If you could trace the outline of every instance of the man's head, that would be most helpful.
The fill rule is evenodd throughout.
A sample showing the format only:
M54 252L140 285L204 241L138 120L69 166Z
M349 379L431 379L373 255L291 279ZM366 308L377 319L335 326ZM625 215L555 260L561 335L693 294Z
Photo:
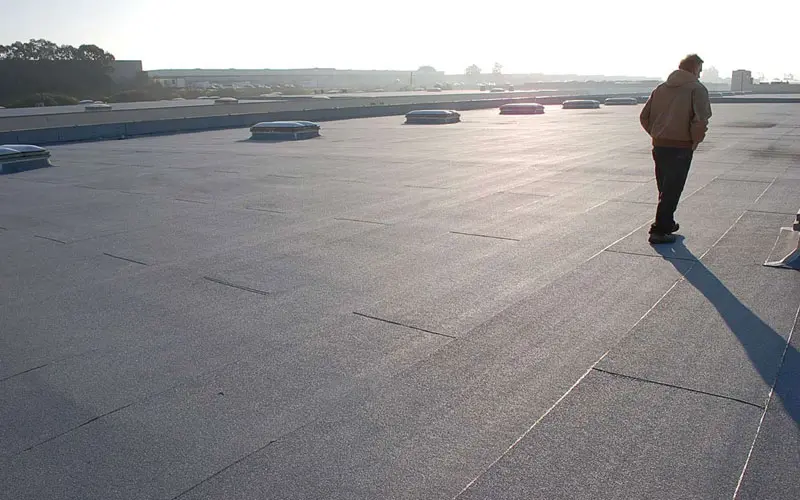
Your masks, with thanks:
M697 54L690 54L680 61L679 68L694 74L695 76L699 77L702 71L703 61Z

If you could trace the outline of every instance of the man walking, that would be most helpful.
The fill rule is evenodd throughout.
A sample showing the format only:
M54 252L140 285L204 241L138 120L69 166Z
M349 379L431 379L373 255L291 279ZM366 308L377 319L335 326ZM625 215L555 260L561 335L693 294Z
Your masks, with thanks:
M680 228L674 220L674 214L686 181L694 151L704 139L712 113L707 89L698 81L704 60L692 53L679 63L679 69L671 73L666 82L655 88L640 115L640 122L652 139L656 181L659 194L655 220L650 229L649 243L653 244L672 243L677 238L672 234Z

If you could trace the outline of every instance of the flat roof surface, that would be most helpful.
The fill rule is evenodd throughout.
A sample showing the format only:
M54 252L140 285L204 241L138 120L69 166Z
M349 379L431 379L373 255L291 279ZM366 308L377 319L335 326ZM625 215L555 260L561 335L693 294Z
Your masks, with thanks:
M656 250L645 241L657 198L648 139L637 123L640 106L568 111L549 105L544 115L501 116L496 109L462 113L462 124L411 126L394 117L324 123L319 139L278 143L248 142L244 129L51 147L54 167L0 177L0 491L5 499L524 498L727 498L800 498L800 361L797 322L800 288L797 271L762 267L782 227L791 224L800 205L800 106L774 104L716 104L709 138L697 151L678 214L680 242Z

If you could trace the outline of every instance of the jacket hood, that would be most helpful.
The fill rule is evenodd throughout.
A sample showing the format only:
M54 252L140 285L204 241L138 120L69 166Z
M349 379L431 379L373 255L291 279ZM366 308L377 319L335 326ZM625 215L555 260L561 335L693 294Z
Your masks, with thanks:
M679 69L672 72L669 76L665 84L670 87L679 87L689 83L697 82L699 78L692 73L684 70Z

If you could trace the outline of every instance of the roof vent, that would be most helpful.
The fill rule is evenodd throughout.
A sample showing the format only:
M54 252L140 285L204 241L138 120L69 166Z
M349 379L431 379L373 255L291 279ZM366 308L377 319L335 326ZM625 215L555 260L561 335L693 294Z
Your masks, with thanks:
M567 100L562 103L563 109L596 109L600 107L600 102L595 100Z
M637 98L633 97L614 97L605 99L604 103L606 106L615 105L636 105L639 103Z
M85 106L85 111L90 112L95 112L110 111L112 110L112 106L108 104L100 102L94 102Z
M542 104L534 103L513 103L500 106L500 115L511 114L544 114L545 110L544 106Z
M412 111L406 114L406 124L445 124L460 122L460 114L453 110L435 110L418 110Z
M49 161L50 153L47 149L32 145L10 144L8 145L0 145L0 174L7 174L51 166Z
M307 121L274 121L272 122L261 122L254 125L250 128L251 134L251 139L260 140L299 140L308 139L320 136L320 125L316 123Z

